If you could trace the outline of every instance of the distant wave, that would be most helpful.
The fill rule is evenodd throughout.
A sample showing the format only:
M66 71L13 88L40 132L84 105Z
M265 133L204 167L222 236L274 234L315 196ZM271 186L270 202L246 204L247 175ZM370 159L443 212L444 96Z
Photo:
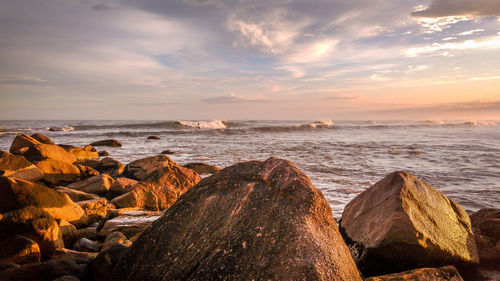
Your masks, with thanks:
M422 121L421 123L425 124L440 125L446 124L441 120L424 120L426 121Z
M76 129L72 126L64 126L62 127L46 127L46 130L51 131L73 131Z
M497 126L497 124L496 122L488 121L469 121L462 123L462 125L475 126Z
M34 130L30 127L24 128L10 128L0 127L0 135L5 135L16 134L32 132Z
M223 129L228 127L228 122L225 120L204 121L185 121L179 120L178 122L181 126L199 129Z
M315 121L307 125L313 128L325 128L332 127L334 125L332 120L318 120L320 121Z

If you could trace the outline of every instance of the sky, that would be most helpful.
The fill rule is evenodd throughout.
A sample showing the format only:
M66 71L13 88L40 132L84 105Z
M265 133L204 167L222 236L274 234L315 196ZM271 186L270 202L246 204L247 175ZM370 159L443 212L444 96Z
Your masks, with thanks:
M500 0L253 0L113 0L105 1L83 0L1 0L0 5L0 119L152 119L156 120L265 119L303 119L382 120L391 119L500 120Z

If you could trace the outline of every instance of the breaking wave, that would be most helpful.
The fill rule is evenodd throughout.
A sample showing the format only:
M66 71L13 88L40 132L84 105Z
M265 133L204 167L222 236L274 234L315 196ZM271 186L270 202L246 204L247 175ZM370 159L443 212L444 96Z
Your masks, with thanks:
M51 131L65 131L63 132L69 131L73 131L76 129L72 126L65 126L61 127L46 127L46 130Z
M182 126L187 127L199 129L223 129L228 128L228 122L225 120L204 121L184 121L180 120L179 119L178 124Z

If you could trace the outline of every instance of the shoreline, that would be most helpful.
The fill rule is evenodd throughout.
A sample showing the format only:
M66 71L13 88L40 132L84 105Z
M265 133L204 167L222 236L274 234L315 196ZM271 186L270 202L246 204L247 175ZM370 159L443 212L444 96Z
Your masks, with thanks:
M257 210L275 210L276 206L266 200L269 196L283 201L283 192L302 191L277 206L282 209L297 213L296 207L301 205L322 206L320 211L299 211L296 216L304 216L319 224L319 216L324 216L328 223L321 222L321 229L309 233L314 237L326 231L323 235L339 237L318 248L318 266L327 258L330 247L338 247L347 254L336 264L353 280L362 280L352 275L372 276L426 267L456 266L465 277L473 278L467 274L483 274L481 270L490 268L488 261L499 259L498 254L484 245L499 245L495 233L491 234L488 229L500 212L483 210L471 216L472 222L462 208L426 183L405 172L392 173L351 200L344 210L340 224L340 232L322 192L314 187L306 176L289 161L273 158L263 161L252 161L235 164L223 169L202 163L180 166L164 154L135 160L125 165L109 157L101 157L94 146L101 148L120 147L121 143L115 140L105 140L82 147L67 145L55 145L52 140L41 134L29 135L17 135L12 143L10 153L0 153L0 166L2 173L0 188L9 195L4 199L0 227L6 230L0 240L5 243L12 241L10 256L0 258L12 263L0 265L0 276L20 276L17 274L34 274L46 266L60 273L60 263L83 258L84 264L70 269L81 280L103 280L107 277L118 278L141 272L126 273L137 261L139 244L157 251L153 242L158 230L165 225L173 237L188 228L195 232L200 225L206 225L216 236L207 236L208 242L221 246L224 240L214 239L221 230L211 225L220 220L235 220L258 225L259 221L252 222L251 217L266 215ZM409 214L420 213L401 225L415 225L396 234L385 234L400 254L387 255L376 246L379 240L367 243L369 237L382 235L384 228L364 238L373 228L359 233L359 225L402 223L390 219L399 212ZM459 247L465 253L462 257L452 256L446 251L437 253L433 246L417 243L419 251L429 256L427 261L418 262L402 254L418 248L402 248L398 239L413 236L412 228L443 249ZM233 237L233 243L255 251L248 242L268 243L273 240L284 244L285 250L293 244L265 231L256 233L256 237ZM409 209L398 207L399 202L406 202L405 196L375 212L375 206L388 201L376 198L402 189L419 203ZM214 217L199 224L192 223L174 230L176 213L195 218ZM453 233L463 233L465 248L432 233L454 229ZM455 213L459 219L448 221L432 230L421 229L427 219L443 223L440 213ZM54 222L41 231L27 230L40 218ZM237 260L251 263L247 252L233 246L227 250L239 252ZM291 218L277 212L278 220L269 219L269 224L277 223L278 230L285 227L282 222ZM232 277L252 273L251 269L218 272ZM303 230L302 219L285 226L293 234L298 228ZM442 208L441 212L423 211L428 201L441 203L431 208ZM430 269L431 270L459 276L452 268ZM361 218L356 212L363 208L375 215ZM247 229L236 230L226 225L227 233L246 233ZM114 261L107 265L99 264L106 254ZM236 187L222 193L215 192L227 186ZM213 247L201 242L199 251ZM246 204L261 206L256 209L246 209ZM379 190L372 196L365 196L369 190ZM48 239L44 233L61 233ZM305 191L315 194L312 200L310 196L303 197ZM396 268L388 266L395 261L402 266ZM296 245L302 247L314 247L304 242ZM428 270L404 274L427 274ZM207 206L218 201L216 210ZM295 276L305 276L303 271L297 270ZM271 272L280 273L282 269L278 266ZM164 259L167 252L162 252L157 258ZM414 186L425 187L424 193ZM225 261L222 265L228 266L233 262ZM384 266L376 260L382 258ZM261 184L264 189L254 189ZM477 266L480 256L483 261ZM488 222L482 226L481 220Z

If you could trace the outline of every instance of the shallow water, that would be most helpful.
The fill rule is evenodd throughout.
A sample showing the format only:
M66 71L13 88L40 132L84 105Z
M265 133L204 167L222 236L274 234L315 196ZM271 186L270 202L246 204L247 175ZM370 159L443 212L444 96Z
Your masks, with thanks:
M203 162L223 167L247 160L263 160L271 156L275 156L290 160L308 175L314 185L321 190L331 206L335 218L339 218L345 205L359 193L395 170L407 170L424 180L470 211L488 207L500 208L500 124L492 121L480 122L455 121L451 122L433 121L338 121L224 121L186 121L0 121L0 150L8 150L15 134L40 132L52 138L56 143L82 146L97 140L112 138L118 139L124 146L120 148L99 147L108 151L112 157L125 163L148 156L155 155L168 148L176 153L170 157L181 164L192 162ZM149 135L158 135L162 140L146 140ZM59 131L48 131L49 126Z

